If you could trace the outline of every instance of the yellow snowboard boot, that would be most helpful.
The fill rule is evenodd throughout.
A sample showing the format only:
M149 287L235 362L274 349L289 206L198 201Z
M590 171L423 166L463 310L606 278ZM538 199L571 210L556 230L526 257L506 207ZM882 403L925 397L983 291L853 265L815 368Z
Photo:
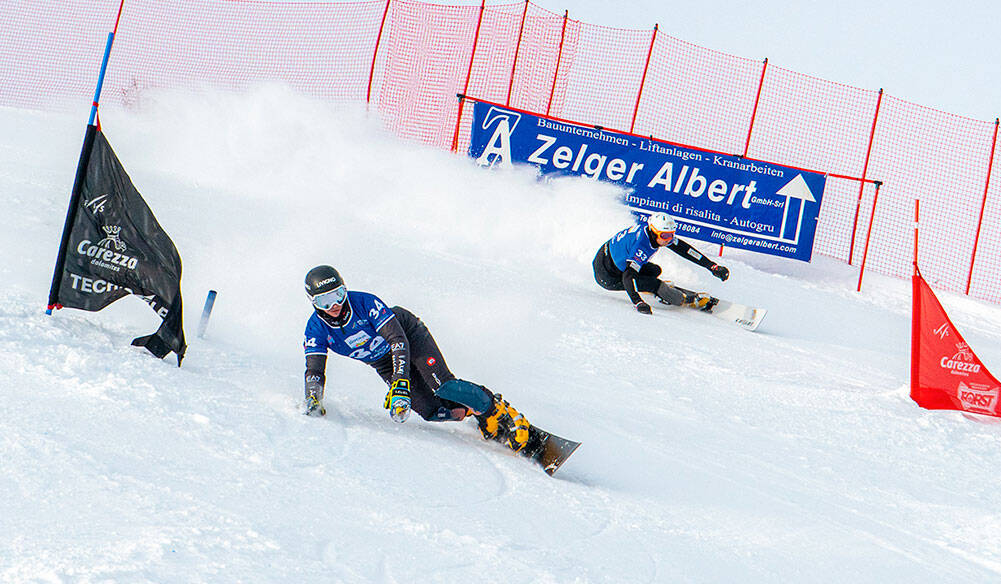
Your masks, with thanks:
M495 440L504 444L516 452L520 452L530 442L531 426L527 419L498 394L494 394L494 401L490 411L477 416L479 428L485 440Z

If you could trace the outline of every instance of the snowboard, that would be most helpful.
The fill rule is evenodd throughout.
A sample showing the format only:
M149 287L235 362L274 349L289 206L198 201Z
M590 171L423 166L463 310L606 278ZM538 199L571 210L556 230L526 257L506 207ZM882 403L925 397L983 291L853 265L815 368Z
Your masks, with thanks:
M570 456L581 444L548 432L533 425L530 431L536 434L539 438L538 443L531 446L531 451L522 450L520 454L536 462L551 476ZM450 400L464 405L475 411L485 412L491 408L491 400L481 387L467 381L459 379L453 379L444 383L435 393L438 397Z
M552 476L560 467L576 450L580 446L579 442L566 439L536 427L531 427L539 433L541 444L534 452L528 455L529 458L539 464L548 475Z
M719 299L717 304L713 307L709 314L723 320L730 322L747 330L752 331L756 330L767 313L767 309L751 307L741 304Z

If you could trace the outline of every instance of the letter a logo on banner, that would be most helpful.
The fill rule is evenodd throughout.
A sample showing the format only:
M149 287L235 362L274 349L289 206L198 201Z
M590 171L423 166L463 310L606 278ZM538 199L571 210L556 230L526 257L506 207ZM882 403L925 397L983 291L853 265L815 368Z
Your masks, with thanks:
M929 409L951 409L999 417L999 395L1001 384L985 367L956 329L932 290L917 272L912 278L913 289L911 371L911 397L919 406Z
M521 116L516 113L491 107L483 121L482 129L487 130L491 125L497 124L493 134L487 143L483 152L476 160L477 164L484 166L498 166L508 168L512 167L511 142L511 137L519 121Z

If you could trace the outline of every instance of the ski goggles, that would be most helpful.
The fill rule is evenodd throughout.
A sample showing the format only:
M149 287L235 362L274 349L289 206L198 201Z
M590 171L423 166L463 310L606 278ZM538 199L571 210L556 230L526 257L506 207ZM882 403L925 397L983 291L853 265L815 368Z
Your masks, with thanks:
M346 286L342 285L332 290L311 297L312 304L317 308L321 310L328 310L337 305L342 305L347 298L347 293Z
M666 243L672 241L675 236L675 231L658 231L652 228L651 229L659 241L660 239Z

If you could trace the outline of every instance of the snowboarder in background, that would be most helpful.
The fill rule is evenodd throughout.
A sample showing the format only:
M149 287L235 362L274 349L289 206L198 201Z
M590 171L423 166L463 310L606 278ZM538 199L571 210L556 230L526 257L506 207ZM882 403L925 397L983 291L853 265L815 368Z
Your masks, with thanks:
M698 293L675 286L670 281L660 281L661 267L649 262L658 249L665 247L684 258L707 269L723 282L729 278L729 269L716 263L676 236L677 225L674 219L665 213L658 212L650 215L644 224L638 224L618 232L599 249L593 261L593 269L596 282L605 289L615 291L625 291L638 312L652 315L652 308L640 297L639 292L653 293L664 304L693 307L710 313L719 300L705 293Z
M322 265L309 270L305 278L305 291L315 309L305 327L304 349L306 362L304 414L322 417L326 412L323 404L327 351L364 362L373 367L389 387L383 404L394 421L404 423L413 409L425 420L435 422L460 421L470 415L476 418L481 433L485 439L497 441L526 456L533 456L541 445L540 431L534 427L501 396L482 386L458 379L451 373L431 333L419 318L400 306L389 307L374 294L347 289L339 273L332 266Z

